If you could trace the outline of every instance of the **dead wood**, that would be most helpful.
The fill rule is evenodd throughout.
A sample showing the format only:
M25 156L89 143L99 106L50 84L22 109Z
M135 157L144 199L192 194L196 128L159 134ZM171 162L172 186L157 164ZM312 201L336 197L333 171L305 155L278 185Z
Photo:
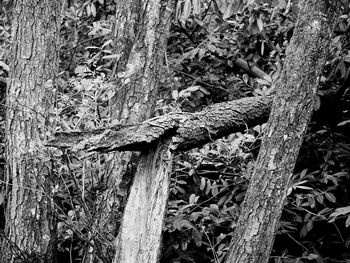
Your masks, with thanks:
M45 145L60 148L69 148L74 151L79 150L84 150L101 152L124 151L141 151L148 148L155 142L164 137L172 137L173 145L173 150L188 150L195 147L199 147L204 144L235 132L243 131L250 127L266 122L270 111L271 97L249 97L241 99L212 105L197 113L186 113L184 112L172 113L150 119L140 124L124 126L116 126L98 130L86 131L57 132L52 140L48 141Z

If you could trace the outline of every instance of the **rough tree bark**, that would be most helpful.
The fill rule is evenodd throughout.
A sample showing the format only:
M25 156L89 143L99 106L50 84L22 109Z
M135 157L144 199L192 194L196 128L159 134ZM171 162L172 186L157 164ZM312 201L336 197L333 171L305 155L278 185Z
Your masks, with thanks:
M137 0L129 1L123 0L117 2L115 36L116 52L122 55L116 63L116 90L111 103L112 113L112 122L129 125L141 122L149 118L154 110L158 85L159 72L165 52L167 39L169 32L171 11L174 4L174 0L153 0L141 1ZM96 237L93 242L97 249L89 254L85 262L110 262L115 254L115 240L122 220L123 212L130 188L130 183L133 178L139 156L137 153L125 152L120 152L108 157L107 175L104 181L107 188L97 201L97 216L94 220L92 237ZM117 248L120 254L124 248Z
M166 161L163 157L165 152L168 152L167 144L160 142L159 146L142 153L130 192L129 199L126 205L117 241L114 262L122 263L123 262L153 262L154 258L157 258L160 250L162 223L166 208L166 202L155 203L154 199L149 203L154 205L151 207L144 205L145 197L168 196L170 176L168 170L172 160ZM130 82L132 86L138 86L148 90L149 94L141 102L135 102L138 93L131 90L125 90L126 97L130 98L134 103L135 107L132 109L126 104L118 114L122 117L131 114L145 120L154 110L155 103L154 99L157 93L160 67L166 48L166 43L168 38L170 23L170 19L175 1L173 0L150 0L148 1L142 1L140 16L142 18L138 33L138 37L135 41L133 48L129 57L129 66L123 75L123 79L124 83ZM130 75L136 69L138 69L138 75ZM142 218L142 221L133 221L137 218ZM157 224L151 224L154 227L149 228L152 221ZM154 179L150 180L146 180L147 176ZM148 105L150 99L153 99L152 103ZM153 245L148 248L147 245Z
M227 102L214 104L197 113L172 113L150 119L142 123L133 125L119 125L108 128L91 131L61 132L56 133L54 138L45 144L53 147L69 148L72 150L84 150L101 152L120 151L141 151L151 146L161 138L173 137L173 141L172 150L183 151L202 146L204 144L235 132L241 132L250 127L266 122L270 113L271 97L249 97L241 99Z
M242 210L232 239L232 244L225 263L263 263L268 261L289 185L298 153L314 107L314 99L317 89L317 78L320 74L330 47L332 33L340 11L339 2L334 0L303 0L299 2L300 12L290 45L287 49L286 58L282 75L276 87L277 91L256 164L245 199L241 206Z
M93 218L91 230L89 234L91 238L90 242L95 246L89 246L83 262L88 263L111 262L115 253L115 246L114 242L119 228L124 206L128 195L131 181L135 170L134 163L137 162L137 154L130 152L119 152L104 156L107 161L106 166L106 173L98 183L105 186L103 192L96 198L96 212ZM138 31L137 24L141 8L139 0L121 0L116 2L116 12L114 29L112 37L115 45L114 52L121 55L116 59L113 71L113 75L119 75L128 68L135 69L128 64L130 56L134 56L131 52ZM115 93L111 101L111 121L126 124L131 124L143 121L142 116L130 114L125 114L122 118L121 113L125 107L134 112L134 108L146 98L149 97L150 101L146 104L150 109L155 102L155 97L150 94L151 90L142 86L134 85L130 82L123 85L126 80L122 77L116 79L116 86ZM134 71L129 70L129 75L133 75L138 78L142 68L142 65ZM138 95L133 97L126 97L128 91ZM146 110L148 118L150 110Z
M12 28L11 69L7 94L6 147L7 163L7 188L5 237L1 246L0 261L4 263L11 262L36 262L41 263L56 262L55 254L56 248L56 222L54 214L54 203L52 197L52 183L54 179L50 157L50 151L42 144L46 139L51 124L50 111L54 101L54 90L53 82L58 69L58 40L60 21L60 2L47 0L19 0L14 2Z
M163 224L170 187L170 180L172 161L172 154L169 147L169 141L160 141L148 149L143 152L136 172L134 181L125 210L122 224L116 245L117 249L114 263L136 263L140 262L149 263L157 263L160 259Z

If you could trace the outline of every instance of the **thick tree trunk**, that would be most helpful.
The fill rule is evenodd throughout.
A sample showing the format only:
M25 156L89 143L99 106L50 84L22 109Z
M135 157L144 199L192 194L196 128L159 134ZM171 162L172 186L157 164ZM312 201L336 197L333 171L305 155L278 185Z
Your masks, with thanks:
M7 96L6 146L7 162L7 187L5 240L3 241L0 262L35 262L42 263L55 262L56 240L56 224L52 194L54 176L49 151L43 144L49 132L51 119L50 112L54 102L54 90L53 81L58 70L58 40L60 21L60 1L40 0L15 0L12 28L11 68L9 86Z
M122 54L117 62L116 73L116 91L111 104L113 122L129 125L142 122L150 117L154 110L158 85L159 73L166 47L169 32L171 11L174 4L174 0L153 0L141 1L137 0L129 1L122 0L117 2L116 20L117 18L115 42L117 52ZM108 172L105 178L107 189L97 200L97 216L94 221L94 231L98 232L91 234L97 237L93 242L97 249L88 256L86 262L111 261L115 250L115 238L118 232L129 190L131 181L134 175L139 154L135 153L125 152L109 156L110 160L107 167ZM105 239L101 241L101 235Z
M285 65L281 78L276 86L277 92L272 109L256 164L245 199L242 205L242 210L232 240L232 245L227 258L226 263L263 263L268 261L284 203L297 156L313 110L314 98L317 88L317 79L325 62L331 39L332 31L339 16L340 6L339 1L319 0L304 0L300 3L300 12L291 43L287 50Z

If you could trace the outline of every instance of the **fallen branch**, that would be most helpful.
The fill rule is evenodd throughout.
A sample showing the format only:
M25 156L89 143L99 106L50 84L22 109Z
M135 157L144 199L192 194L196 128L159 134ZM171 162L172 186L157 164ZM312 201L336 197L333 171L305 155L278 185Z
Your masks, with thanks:
M163 137L173 137L173 150L188 150L192 148L197 147L214 140L238 131L243 131L248 128L266 122L269 117L271 97L249 97L233 101L215 104L197 113L172 113L150 119L140 124L127 126L116 126L109 128L90 131L83 131L61 132L56 133L53 139L47 142L45 145L62 148L70 148L74 151L79 150L84 150L101 152L122 151L141 151L150 147L151 144Z

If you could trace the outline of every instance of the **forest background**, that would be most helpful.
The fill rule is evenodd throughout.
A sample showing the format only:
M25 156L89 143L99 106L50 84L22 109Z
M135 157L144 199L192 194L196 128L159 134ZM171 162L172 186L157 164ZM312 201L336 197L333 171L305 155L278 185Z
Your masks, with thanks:
M289 44L299 10L297 1L218 1L183 0L177 2L164 62L160 69L160 85L154 117L171 112L198 112L210 104L252 96L267 96L273 93L273 85L281 73L286 48ZM270 260L274 262L349 262L350 254L349 157L350 153L349 130L350 119L349 112L349 9L345 3L332 43L331 51L323 72L319 78L320 89L314 116L297 161L293 178ZM235 225L259 148L264 124L207 144L200 148L176 154L174 159L169 200L163 239L162 262L222 262L228 251ZM115 15L115 1L100 0L96 1L74 1L64 8L60 36L60 69L58 73L57 102L57 122L61 131L98 129L110 125L111 119L110 101L113 95L116 62L119 58L113 38ZM59 204L58 240L59 262L83 262L89 246L89 226L96 212L95 197L107 187L100 183L105 171L104 160L100 155L82 151L68 154L62 150L56 149L54 153L58 168L57 204ZM3 5L0 20L2 90L9 72L7 57L10 43L11 11Z

